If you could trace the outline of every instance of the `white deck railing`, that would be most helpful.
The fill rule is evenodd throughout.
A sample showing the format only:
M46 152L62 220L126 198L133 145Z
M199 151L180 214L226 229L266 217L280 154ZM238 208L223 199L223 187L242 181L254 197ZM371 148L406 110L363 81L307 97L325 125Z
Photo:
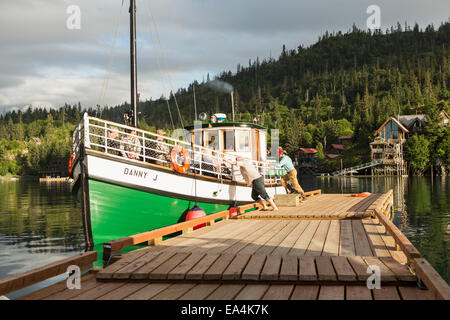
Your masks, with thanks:
M85 114L83 119L75 129L73 135L73 148L74 158L79 155L82 144L86 148L104 152L118 158L126 158L133 161L152 163L171 168L170 153L173 147L177 145L184 147L190 156L190 163L189 172L215 177L219 180L224 179L239 181L244 181L239 169L223 159L235 161L235 156L205 147L140 129L88 116ZM269 161L264 162L251 160L254 165L264 177L266 183L280 183L280 177L285 173L283 168L273 166Z

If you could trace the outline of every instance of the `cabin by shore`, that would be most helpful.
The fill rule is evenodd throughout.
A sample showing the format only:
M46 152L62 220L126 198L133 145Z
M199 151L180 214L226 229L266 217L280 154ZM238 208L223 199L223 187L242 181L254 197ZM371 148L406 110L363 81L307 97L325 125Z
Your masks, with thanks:
M399 115L395 117L389 117L380 127L375 133L375 138L370 144L372 161L381 161L382 163L376 167L372 167L372 175L407 175L407 163L405 159L404 146L407 141L414 133L422 131L425 127L427 122L426 116L422 114L416 114L414 115ZM442 120L440 125L447 126L449 123L449 116L444 110L439 114Z

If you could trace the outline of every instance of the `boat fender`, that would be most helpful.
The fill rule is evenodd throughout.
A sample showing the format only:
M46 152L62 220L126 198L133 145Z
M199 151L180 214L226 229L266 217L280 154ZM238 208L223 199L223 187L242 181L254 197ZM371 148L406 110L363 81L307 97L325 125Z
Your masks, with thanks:
M190 210L189 210L186 216L185 221L188 221L200 218L206 216L206 214L201 208L196 205ZM198 225L192 228L195 230L206 226L206 223Z
M238 208L235 206L233 206L229 208L229 218L235 219L236 217L237 219L238 213Z
M73 178L72 173L72 165L74 157L74 154L72 153L69 160L68 168L68 172L70 177Z
M170 154L170 157L172 165L175 171L179 172L180 173L186 173L190 167L190 158L189 154L185 149L184 147L177 145L178 146L174 146ZM179 163L180 158L183 160L182 164Z

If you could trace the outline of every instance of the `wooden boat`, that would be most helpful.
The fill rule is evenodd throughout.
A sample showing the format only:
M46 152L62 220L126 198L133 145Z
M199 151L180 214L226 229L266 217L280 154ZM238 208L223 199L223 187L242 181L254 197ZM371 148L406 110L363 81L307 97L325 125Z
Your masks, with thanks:
M264 127L251 123L226 122L223 114L218 114L209 121L175 131L173 138L137 128L137 101L135 1L130 0L130 9L131 104L133 108L124 115L131 121L126 125L84 115L82 120L76 128L73 135L73 153L70 163L70 169L73 179L73 191L80 193L82 204L86 243L88 247L96 246L100 248L102 243L118 238L162 227L184 221L186 213L196 204L207 214L215 213L236 205L249 203L254 201L251 197L251 188L246 185L238 169L227 164L224 160L228 157L232 159L239 155L250 159L264 177L269 196L285 192L284 188L279 184L280 170L272 170L266 159L266 146L267 132Z
M251 197L251 187L247 186L238 169L223 160L241 156L248 157L264 176L266 189L270 196L287 193L279 182L284 170L272 166L266 159L266 129L256 124L224 122L220 123L208 123L185 128L186 141L164 136L151 132L85 115L83 119L74 131L73 140L73 159L71 165L73 191L79 193L81 198L87 246L98 245L110 240L162 227L183 221L187 212L196 204L208 214L225 210L232 206L249 203L254 201ZM171 157L175 148L182 148L189 158L188 169L185 173L174 170L180 154ZM206 146L211 140L216 141L215 150ZM180 163L185 166L184 157ZM109 137L115 135L115 139Z

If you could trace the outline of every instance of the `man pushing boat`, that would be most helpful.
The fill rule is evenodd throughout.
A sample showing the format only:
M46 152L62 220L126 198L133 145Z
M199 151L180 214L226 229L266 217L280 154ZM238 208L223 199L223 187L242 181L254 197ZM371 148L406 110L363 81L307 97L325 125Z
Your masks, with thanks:
M289 194L289 191L287 187L287 183L290 182L290 185L291 183L293 189L303 197L304 197L304 191L299 184L297 178L297 171L295 168L291 159L281 147L280 147L278 152L280 156L280 161L277 165L284 168L285 169L287 173L282 177L281 182L282 186L285 187L286 190Z
M252 187L252 191L251 195L252 199L259 203L263 206L263 210L269 210L265 203L267 200L272 207L274 211L278 211L278 208L270 197L265 189L264 182L264 178L258 171L249 159L237 156L236 161L232 161L225 159L223 160L231 164L239 166L241 174L247 183L247 185Z

